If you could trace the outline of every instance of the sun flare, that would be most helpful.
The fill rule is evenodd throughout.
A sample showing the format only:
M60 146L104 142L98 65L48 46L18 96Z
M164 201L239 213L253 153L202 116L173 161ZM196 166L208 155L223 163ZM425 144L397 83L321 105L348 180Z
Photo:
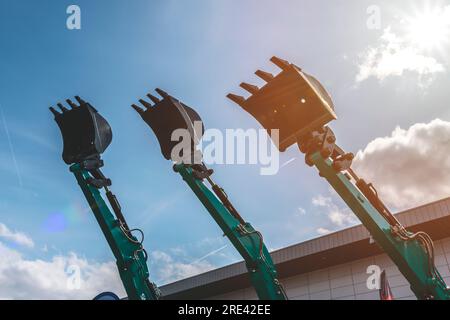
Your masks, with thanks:
M450 10L446 8L444 11L442 8L432 8L434 9L429 9L417 14L413 17L407 19L408 29L408 39L414 44L424 49L430 49L441 48L444 44L450 40Z

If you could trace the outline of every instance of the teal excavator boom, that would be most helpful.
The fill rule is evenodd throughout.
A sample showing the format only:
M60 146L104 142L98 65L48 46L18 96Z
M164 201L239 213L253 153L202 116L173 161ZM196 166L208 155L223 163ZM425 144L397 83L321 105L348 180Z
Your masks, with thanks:
M293 64L273 56L271 61L283 70L276 76L259 70L255 73L267 82L262 88L244 83L240 86L253 94L247 98L230 93L227 97L240 106L249 113L270 133L274 130L280 131L273 137L280 137L273 141L282 153L291 145L297 144L301 152L305 154L306 163L317 168L319 175L325 179L345 202L368 230L375 241L393 261L410 284L412 290L418 299L450 300L450 292L434 263L434 251L433 242L429 235L424 232L413 233L406 230L380 199L373 185L364 181L352 170L351 166L354 154L346 153L336 145L336 136L326 124L337 118L331 98L319 81Z
M434 251L433 242L429 235L424 232L410 233L403 226L381 201L374 186L365 182L350 167L354 155L344 153L339 147L327 141L327 137L333 137L332 130L325 126L316 137L309 141L309 145L304 150L305 139L299 143L303 151L306 151L306 163L317 168L321 177L325 178L333 188L350 208L368 230L373 238L382 249L386 252L408 281L412 290L418 299L436 300L450 300L450 292L434 264Z
M64 143L63 160L70 165L70 170L74 175L114 255L120 276L129 300L158 300L161 293L154 283L150 282L147 264L147 254L142 244L144 236L142 232L138 229L131 230L128 226L122 213L120 205L116 197L110 190L111 180L105 177L99 169L104 165L99 155L104 152L112 140L112 133L109 124L91 105L77 96L78 105L67 99L70 110L58 103L61 113L52 108L50 108L61 131ZM103 198L100 189L104 189L109 203L113 211L112 212ZM136 231L140 232L142 236L139 240L132 234Z
M251 224L245 221L231 203L223 189L213 182L210 176L213 173L203 165L197 166L190 166L183 164L174 165L174 170L180 174L184 180L202 203L230 241L243 258L245 262L250 278L252 284L255 289L258 296L261 300L285 300L287 297L282 286L279 282L276 269L272 259L264 243L262 234L253 228ZM209 183L210 187L206 185L205 180Z
M174 169L184 180L198 198L245 261L250 280L259 298L263 300L286 300L287 298L283 288L278 279L277 271L270 255L264 243L262 234L253 228L251 224L245 221L231 203L223 189L216 184L211 177L213 170L207 168L201 160L201 155L195 147L203 134L204 128L199 115L194 110L160 89L156 89L162 100L150 94L146 95L155 105L141 99L140 103L144 106L145 110L136 105L132 106L152 129L158 138L163 156L168 160L175 162ZM172 151L177 150L178 139L173 139L173 134L183 136L190 142L184 150L175 156Z

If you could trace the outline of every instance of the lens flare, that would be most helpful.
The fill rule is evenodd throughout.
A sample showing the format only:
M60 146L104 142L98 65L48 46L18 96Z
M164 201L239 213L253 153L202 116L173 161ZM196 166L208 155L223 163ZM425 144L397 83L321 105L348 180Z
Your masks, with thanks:
M48 215L45 219L42 225L43 230L48 233L58 233L63 232L71 226L83 223L86 219L90 211L90 207L86 208L81 204L76 202L69 205L64 209L58 212L54 212Z
M435 7L437 8L428 8L412 17L407 19L408 31L407 29L408 38L412 43L423 49L433 49L440 48L449 41L450 33L450 7L442 8Z

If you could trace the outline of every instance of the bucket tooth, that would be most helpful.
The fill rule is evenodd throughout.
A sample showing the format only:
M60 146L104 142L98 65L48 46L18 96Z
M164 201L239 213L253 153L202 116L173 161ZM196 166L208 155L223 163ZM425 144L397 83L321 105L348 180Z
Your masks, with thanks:
M79 107L69 99L66 100L66 101L72 109L75 108Z
M280 68L284 70L290 66L290 63L287 61L279 58L275 56L274 56L269 60L272 62Z
M147 93L147 96L150 100L156 104L160 102L160 99L155 96L153 96L153 95L149 93L148 95Z
M145 111L136 105L134 104L132 104L131 107L135 110L141 115L143 115Z
M255 73L256 75L262 79L267 82L271 81L274 77L271 73L260 70L257 70Z
M240 84L241 87L247 91L252 94L256 94L259 90L258 86L252 85L244 82Z
M147 109L149 109L153 107L151 104L146 101L142 99L140 99L139 102Z
M55 117L61 115L60 113L56 111L53 107L50 107L49 109L53 114Z
M58 103L57 105L63 113L69 111L67 108L66 109L62 103Z
M245 98L241 96L233 94L228 94L227 97L228 98L237 104L242 107L245 102Z
M166 92L158 88L155 89L155 90L161 97L165 98L169 96Z
M79 96L75 96L75 98L80 105L80 106L86 104L86 102Z

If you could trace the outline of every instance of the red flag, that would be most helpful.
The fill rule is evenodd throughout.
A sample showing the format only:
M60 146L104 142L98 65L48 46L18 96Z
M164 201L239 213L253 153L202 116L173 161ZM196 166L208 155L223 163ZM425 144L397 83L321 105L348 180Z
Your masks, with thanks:
M394 300L394 299L389 283L387 279L386 273L387 272L383 271L380 276L380 287L379 292L380 296L380 300Z

